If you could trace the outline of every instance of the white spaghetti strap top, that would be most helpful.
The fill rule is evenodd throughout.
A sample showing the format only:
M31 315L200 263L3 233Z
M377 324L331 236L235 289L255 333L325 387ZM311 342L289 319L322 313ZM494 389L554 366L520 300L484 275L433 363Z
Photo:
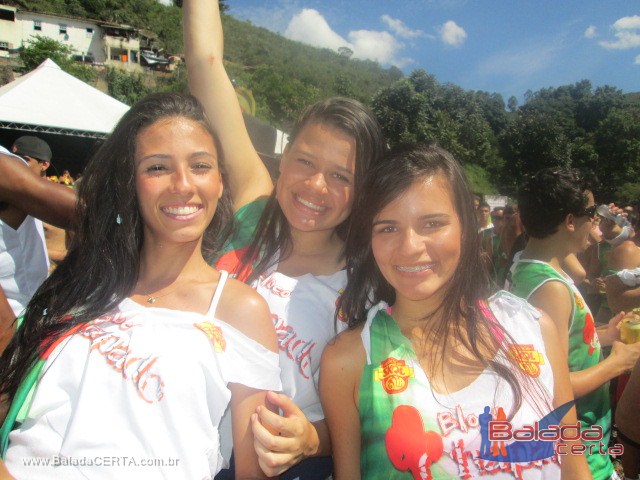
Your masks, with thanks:
M221 297L224 286L228 278L228 272L221 269L220 273L220 277L216 288L213 296L211 302L209 309L206 315L207 317L211 317L211 316L215 317L215 312L218 304Z

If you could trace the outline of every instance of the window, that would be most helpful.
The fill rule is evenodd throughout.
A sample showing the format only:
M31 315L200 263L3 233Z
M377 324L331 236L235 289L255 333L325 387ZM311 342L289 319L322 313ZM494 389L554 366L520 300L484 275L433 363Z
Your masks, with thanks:
M33 24L33 30L36 31L41 31L42 29L41 21L34 21Z
M63 24L60 24L59 27L59 33L62 34L67 34L67 25Z
M0 51L8 51L9 49L9 47L8 42L4 42L0 41Z
M4 20L8 21L15 22L15 11L10 9L8 9L0 8L0 20Z
M86 37L89 38L93 36L94 30L93 28L87 27L86 30Z

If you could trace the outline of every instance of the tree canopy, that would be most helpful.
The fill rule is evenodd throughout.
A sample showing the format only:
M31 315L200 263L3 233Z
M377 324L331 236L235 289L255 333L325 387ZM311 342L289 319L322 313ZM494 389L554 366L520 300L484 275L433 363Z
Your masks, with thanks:
M640 93L625 94L614 86L605 85L594 88L589 80L526 92L523 105L513 96L506 103L499 93L465 90L457 85L442 83L425 70L415 70L406 77L397 67L384 68L372 61L355 59L351 50L343 48L338 51L316 48L286 39L279 35L223 14L225 34L225 59L228 72L237 85L253 92L257 116L286 131L305 106L324 98L337 95L355 98L370 106L378 118L391 146L435 141L453 153L463 164L476 193L514 194L524 174L549 166L575 166L593 174L597 197L603 201L637 196L640 191L640 109ZM23 9L123 23L155 32L162 46L170 53L182 53L181 0L167 6L153 0L4 0ZM178 68L174 73L151 82L139 75L109 70L107 76L110 94L129 104L153 90L187 90L185 68ZM69 60L69 48L50 39L37 38L24 48L21 57L28 70L48 56L69 72L86 80L87 72ZM221 1L222 9L227 9L227 2Z

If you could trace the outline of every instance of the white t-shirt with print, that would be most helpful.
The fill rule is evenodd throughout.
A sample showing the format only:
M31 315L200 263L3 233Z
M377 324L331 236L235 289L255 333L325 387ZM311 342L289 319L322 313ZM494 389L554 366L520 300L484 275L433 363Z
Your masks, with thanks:
M277 355L214 316L215 310L227 273L222 276L207 314L141 306L126 298L113 314L100 317L61 343L48 359L35 391L27 418L19 428L11 433L6 459L7 468L17 478L41 479L60 478L129 478L210 479L221 469L219 422L232 397L227 383L238 383L261 390L279 390L281 386ZM49 466L26 465L39 457L41 463L50 458Z

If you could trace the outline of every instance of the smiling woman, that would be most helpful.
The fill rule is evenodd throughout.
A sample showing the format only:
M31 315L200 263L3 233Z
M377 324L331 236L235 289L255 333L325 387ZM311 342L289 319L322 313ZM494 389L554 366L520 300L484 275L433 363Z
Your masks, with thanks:
M212 258L212 262L254 287L267 302L278 333L283 386L283 394L270 393L268 398L282 411L282 415L275 415L263 408L259 409L252 425L256 449L264 472L282 479L323 480L332 475L331 448L316 385L322 350L335 334L335 303L346 283L344 240L350 226L352 203L359 193L367 169L379 159L384 148L380 128L370 111L356 101L344 98L330 98L307 107L290 131L289 142L281 159L279 176L275 188L248 135L233 86L224 68L222 29L217 0L185 0L183 4L186 58L191 92L202 102L220 141L229 172L229 190L232 197L238 229L220 258ZM233 470L221 472L218 478L234 478Z
M212 136L201 124L184 117L172 117L157 122L141 131L138 135L135 153L136 189L140 204L140 210L145 226L145 241L167 242L176 241L181 242L198 241L213 218L219 200L223 193L222 179L218 169L217 152Z
M254 290L208 265L204 257L215 253L230 221L230 197L225 195L223 163L214 137L196 98L177 94L157 94L140 101L127 112L87 166L79 190L79 228L69 254L35 294L14 337L0 359L0 395L12 402L0 434L0 449L9 471L18 478L147 478L211 478L221 469L219 423L230 405L234 445L239 462L238 478L263 478L250 431L250 418L259 407L265 409L266 391L281 388L275 333L266 303Z
M320 379L320 392L334 451L335 479L478 478L486 475L493 479L513 478L513 471L525 472L522 479L560 479L561 471L569 478L590 478L584 457L576 456L563 459L561 468L553 458L553 448L547 456L532 456L541 446L526 445L527 454L522 456L517 445L489 441L488 420L508 420L514 428L532 425L556 408L572 399L567 369L548 317L542 316L525 302L503 291L487 299L491 284L482 265L472 196L462 169L450 153L434 145L393 153L369 171L363 189L353 208L353 224L347 239L348 286L337 306L352 329L342 333L323 352ZM561 422L575 422L575 409L571 410ZM507 467L493 469L496 462Z

